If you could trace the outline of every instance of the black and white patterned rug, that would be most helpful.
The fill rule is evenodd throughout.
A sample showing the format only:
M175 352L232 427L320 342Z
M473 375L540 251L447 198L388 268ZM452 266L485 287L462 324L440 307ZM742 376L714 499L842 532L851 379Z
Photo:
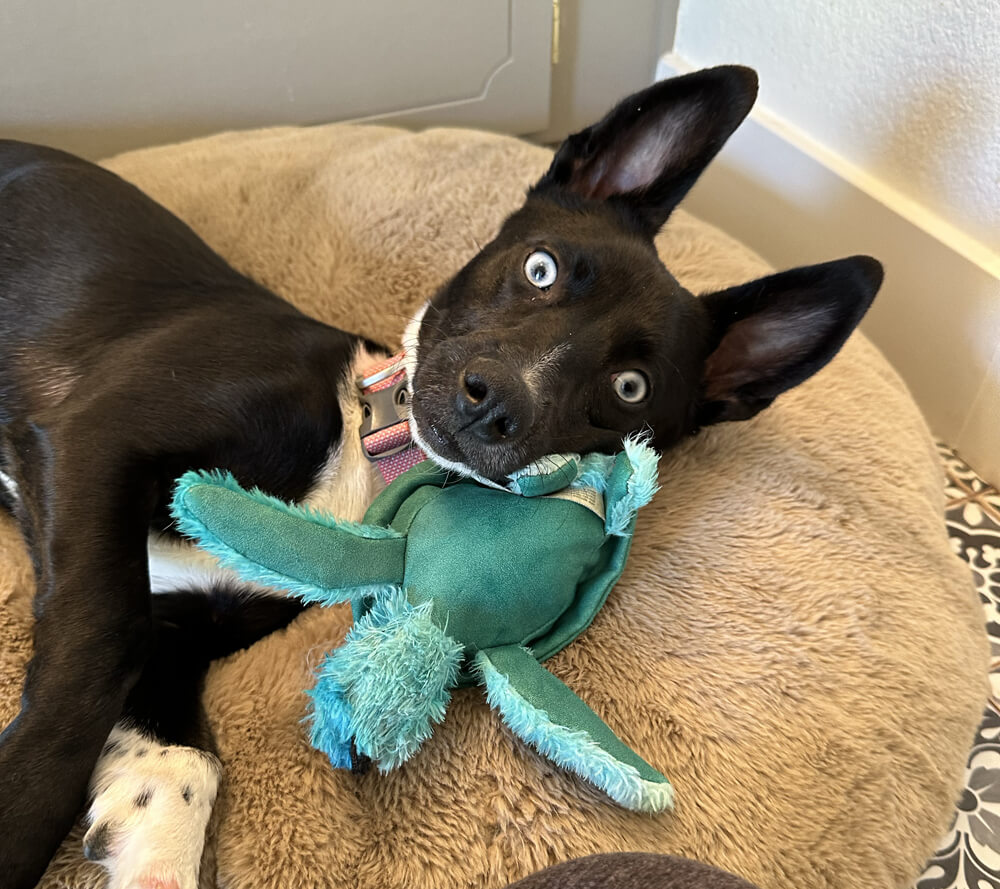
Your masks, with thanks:
M991 646L990 674L992 693L967 761L965 789L957 803L953 825L917 882L914 889L1000 889L1000 492L989 486L949 448L939 445L946 472L946 522L953 550L970 565L983 608Z

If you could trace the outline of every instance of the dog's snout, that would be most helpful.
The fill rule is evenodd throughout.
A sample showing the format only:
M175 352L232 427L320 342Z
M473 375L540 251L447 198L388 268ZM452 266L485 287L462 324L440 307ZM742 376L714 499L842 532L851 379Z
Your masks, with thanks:
M530 394L522 378L514 369L497 360L474 359L459 374L456 410L463 430L489 445L512 440L530 426L532 411Z

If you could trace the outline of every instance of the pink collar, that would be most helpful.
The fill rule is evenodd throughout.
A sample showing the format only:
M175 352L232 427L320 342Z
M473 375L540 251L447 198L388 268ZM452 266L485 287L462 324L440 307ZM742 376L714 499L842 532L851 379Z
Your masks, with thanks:
M385 484L389 484L402 473L427 458L425 453L413 443L408 420L409 410L408 403L409 397L403 351L370 367L357 379L363 413L360 435L365 454L376 466Z

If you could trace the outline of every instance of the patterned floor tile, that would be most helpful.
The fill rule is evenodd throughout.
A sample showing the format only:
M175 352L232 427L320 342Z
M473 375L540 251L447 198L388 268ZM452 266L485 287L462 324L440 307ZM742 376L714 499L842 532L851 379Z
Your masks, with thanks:
M953 825L916 885L916 889L1000 889L1000 493L985 482L947 446L938 444L945 470L946 523L953 550L970 565L983 610L993 656L990 671L993 693L967 762L965 790L957 803Z

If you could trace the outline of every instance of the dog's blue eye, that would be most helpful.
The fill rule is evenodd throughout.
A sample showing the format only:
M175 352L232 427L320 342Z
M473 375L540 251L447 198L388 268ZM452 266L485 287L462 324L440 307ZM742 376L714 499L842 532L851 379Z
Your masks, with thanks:
M532 253L527 260L524 267L524 271L527 278L532 285L540 289L545 289L549 287L555 282L557 275L557 267L555 259L547 252L539 250Z
M645 375L639 371L631 370L612 375L612 384L616 395L623 401L630 404L638 403L646 399L649 393L649 382Z

